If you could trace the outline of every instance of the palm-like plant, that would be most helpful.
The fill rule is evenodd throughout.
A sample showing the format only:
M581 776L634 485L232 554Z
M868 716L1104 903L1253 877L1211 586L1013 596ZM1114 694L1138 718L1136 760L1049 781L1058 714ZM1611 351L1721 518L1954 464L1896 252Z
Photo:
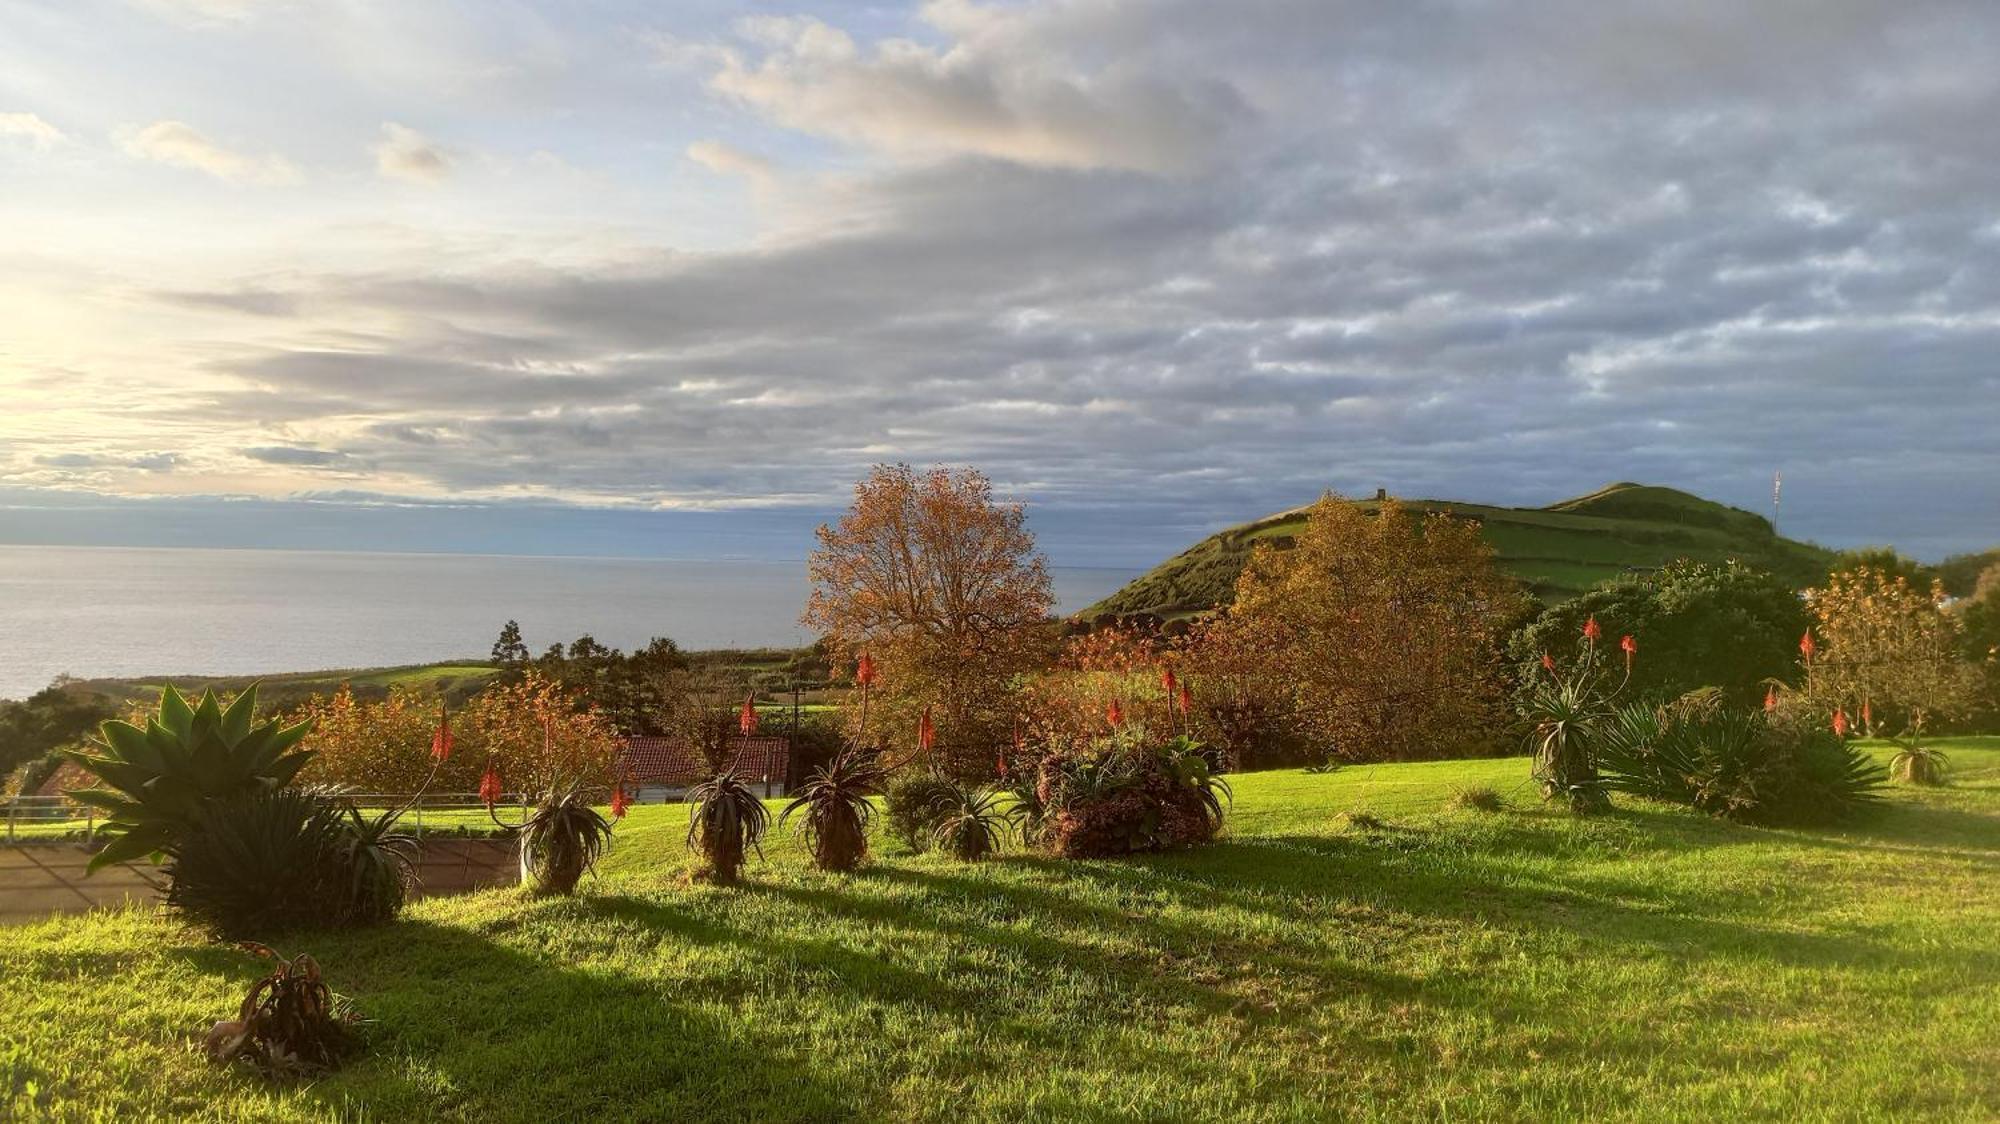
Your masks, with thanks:
M932 841L936 847L963 861L979 861L999 850L1009 818L1009 811L1003 801L1003 792L988 788L960 789L942 804L941 814L932 831Z
M761 841L769 825L769 814L753 789L731 771L724 771L689 790L690 825L686 844L705 861L705 874L718 884L735 884L739 879L749 851L755 848L761 856Z
M575 785L546 792L519 826L522 884L531 885L539 895L572 895L584 874L590 872L610 842L613 830L611 822L595 809L584 788Z
M158 713L142 728L123 721L105 722L101 728L103 744L87 750L67 750L65 755L97 776L104 785L71 792L73 798L108 813L102 835L110 841L91 859L90 870L151 855L172 854L211 803L279 789L290 783L312 755L295 748L311 729L310 721L285 728L277 718L253 724L257 689L253 684L224 709L211 689L192 706L171 684L162 690Z
M874 762L851 750L838 755L828 764L817 769L779 816L781 823L803 809L802 829L816 866L829 871L850 871L856 868L867 854L866 832L874 810L871 798L880 793L885 775Z
M1949 763L1946 755L1940 750L1915 743L1898 742L1899 751L1892 759L1890 765L1891 772L1897 779L1910 784L1933 786L1944 784Z

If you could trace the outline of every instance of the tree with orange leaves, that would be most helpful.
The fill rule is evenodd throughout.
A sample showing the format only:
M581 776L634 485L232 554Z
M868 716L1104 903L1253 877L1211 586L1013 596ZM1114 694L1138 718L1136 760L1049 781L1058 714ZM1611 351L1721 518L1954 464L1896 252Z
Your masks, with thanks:
M909 743L923 708L932 707L938 746L947 766L990 771L993 748L1006 733L1009 695L1017 675L1038 665L1050 640L1046 623L1054 605L1045 558L1037 552L1021 504L996 501L990 481L977 470L936 468L920 473L902 464L877 466L855 489L854 503L836 524L820 526L808 567L813 588L802 621L822 633L849 663L865 651L877 667L869 737L890 743Z
M1491 741L1507 721L1501 699L1500 640L1507 623L1518 614L1522 594L1498 569L1477 523L1441 514L1415 516L1391 499L1372 513L1329 493L1310 509L1306 526L1291 550L1259 546L1239 579L1229 619L1242 633L1235 646L1244 654L1267 652L1267 678L1288 681L1294 700L1290 723L1333 758L1352 761L1464 755Z

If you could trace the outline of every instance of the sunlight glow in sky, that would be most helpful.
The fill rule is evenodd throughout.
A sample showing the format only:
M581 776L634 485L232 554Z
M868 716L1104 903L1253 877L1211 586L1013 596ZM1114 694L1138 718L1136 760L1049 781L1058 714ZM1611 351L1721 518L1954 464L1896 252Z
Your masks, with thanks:
M496 504L532 553L563 532L565 507L818 515L875 460L978 464L1085 556L1144 563L1199 532L1308 500L1322 489L1543 504L1623 478L1666 484L1764 512L1773 471L1786 473L1788 532L1836 544L1888 541L1929 557L2000 541L2000 9L1981 3L1415 4L1086 0L916 6L253 0L0 2L0 525L0 542L58 537L44 510L109 511L132 541L164 541L192 504L311 522L315 505ZM353 520L349 542L386 549L431 545L402 521Z

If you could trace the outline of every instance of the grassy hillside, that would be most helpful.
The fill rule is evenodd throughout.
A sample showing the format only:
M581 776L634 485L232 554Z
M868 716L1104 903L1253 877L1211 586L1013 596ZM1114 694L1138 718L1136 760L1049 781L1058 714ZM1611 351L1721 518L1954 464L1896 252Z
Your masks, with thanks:
M1822 548L1776 536L1765 518L1668 488L1621 483L1543 508L1513 508L1440 500L1404 500L1411 511L1439 511L1479 521L1504 570L1520 579L1546 601L1564 600L1622 573L1656 568L1681 557L1712 561L1735 558L1804 584L1823 574L1833 555ZM1146 613L1172 619L1225 603L1251 550L1261 542L1291 540L1304 525L1304 508L1287 511L1219 532L1140 576L1118 592L1079 614L1082 618ZM1369 511L1380 506L1370 499L1358 504Z
M1951 743L1959 783L1936 792L1901 789L1877 820L1840 831L1760 831L1635 802L1606 817L1580 821L1532 802L1520 758L1241 775L1227 839L1195 852L1128 861L1069 863L1017 854L978 867L892 853L852 878L814 874L785 839L739 892L686 885L681 807L643 807L624 823L602 879L580 900L535 901L511 890L419 903L403 921L379 930L291 936L279 948L312 953L369 1017L369 1052L346 1070L311 1085L277 1086L206 1067L191 1044L232 1006L257 969L245 954L201 943L156 915L124 912L0 930L0 1119L754 1120L1897 1119L1993 1120L2000 1108L2000 738ZM1449 809L1451 792L1475 783L1500 787L1515 803L1499 814ZM1381 827L1358 827L1340 814L1355 809L1381 817Z

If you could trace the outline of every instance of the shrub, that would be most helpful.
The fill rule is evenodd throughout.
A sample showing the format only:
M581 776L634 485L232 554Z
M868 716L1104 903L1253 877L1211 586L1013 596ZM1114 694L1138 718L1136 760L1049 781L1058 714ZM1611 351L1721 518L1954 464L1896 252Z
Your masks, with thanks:
M416 840L394 830L398 812L367 819L332 790L286 787L206 802L178 843L168 865L167 905L225 939L258 936L310 927L322 928L376 923L392 919L404 904L417 856Z
M1039 841L1063 857L1098 857L1162 849L1211 842L1222 825L1229 786L1214 771L1198 744L1182 736L1164 744L1149 744L1141 731L1106 739L1081 754L1054 754L1043 760L1038 787L1045 818Z
M1610 636L1635 635L1646 643L1647 658L1634 667L1630 689L1632 699L1665 700L1705 686L1719 686L1733 705L1750 706L1764 695L1766 679L1789 674L1796 641L1807 625L1807 611L1790 582L1733 561L1719 564L1682 560L1651 574L1629 576L1605 583L1576 598L1548 607L1510 638L1508 649L1524 688L1538 679L1537 664L1543 652L1562 656L1574 647L1586 622L1594 617Z
M979 861L999 850L1009 816L1002 804L1002 792L989 788L954 788L949 797L940 803L938 819L932 829L932 841L937 848L962 861Z
M1449 806L1456 809L1493 813L1505 810L1506 806L1505 798L1496 790L1489 786L1456 789L1451 795L1448 802Z
M299 776L307 782L342 785L368 792L412 793L433 777L443 792L475 792L483 769L496 767L519 791L546 792L574 783L596 788L614 784L619 743L610 722L598 711L577 708L578 698L532 670L516 682L495 683L449 716L456 752L440 764L425 753L440 722L442 701L427 694L398 688L376 703L362 700L345 687L333 695L314 697L297 713L314 724L302 745L314 758Z
M211 1060L223 1065L244 1060L269 1076L313 1074L335 1068L355 1044L350 1028L355 1017L325 984L316 960L305 954L288 960L266 946L246 943L245 948L275 963L274 970L254 983L240 1005L236 1019L216 1023L206 1036L205 1049Z
M769 821L768 813L753 789L732 772L722 772L689 790L690 826L686 843L705 863L700 873L719 884L735 884L739 879L749 850L759 849Z
M856 752L842 753L827 765L816 770L779 817L782 823L796 811L804 810L802 828L816 866L828 871L849 871L857 868L867 852L866 830L873 813L871 798L879 792L883 775L879 767Z
M538 895L571 895L584 874L591 872L612 837L612 824L594 808L583 788L574 786L547 792L520 827L520 857L523 882L532 885Z
M885 802L890 832L914 851L920 852L928 846L933 830L944 813L944 807L961 791L955 783L930 771L906 772L888 785Z
M1630 706L1618 712L1599 744L1599 759L1607 788L1689 806L1719 817L1753 823L1819 823L1841 818L1874 804L1886 774L1858 750L1832 732L1756 712L1725 708L1715 695L1697 694L1660 707Z

